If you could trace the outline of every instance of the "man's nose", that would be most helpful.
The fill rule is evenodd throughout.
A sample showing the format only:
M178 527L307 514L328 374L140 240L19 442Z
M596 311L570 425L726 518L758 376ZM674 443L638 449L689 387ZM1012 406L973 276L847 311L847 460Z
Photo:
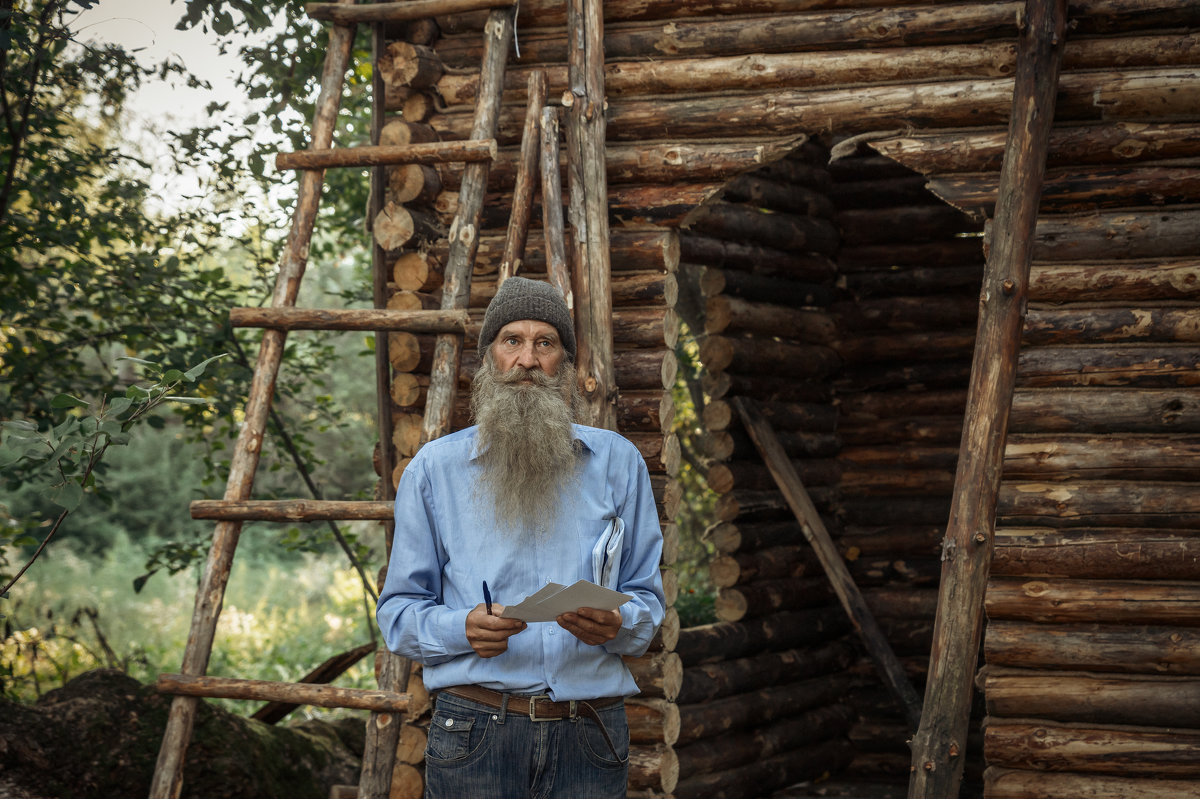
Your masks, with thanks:
M537 367L539 364L532 344L528 344L521 347L518 352L516 364L523 368L530 369Z

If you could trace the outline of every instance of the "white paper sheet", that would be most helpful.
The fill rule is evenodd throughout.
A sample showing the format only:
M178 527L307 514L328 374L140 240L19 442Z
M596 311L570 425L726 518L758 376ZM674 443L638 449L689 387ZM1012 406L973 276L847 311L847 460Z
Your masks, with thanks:
M531 623L553 621L562 613L575 611L584 606L604 610L613 610L634 597L615 591L585 580L580 580L568 587L551 582L516 605L506 606L500 617L513 618Z

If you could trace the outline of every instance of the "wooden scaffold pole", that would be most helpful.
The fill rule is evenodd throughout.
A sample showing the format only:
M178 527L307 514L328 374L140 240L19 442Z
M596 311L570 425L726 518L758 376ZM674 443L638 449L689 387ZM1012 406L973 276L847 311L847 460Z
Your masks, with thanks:
M963 770L976 662L982 634L984 594L988 580L997 502L1023 322L1036 224L1063 49L1067 0L1027 0L1020 22L1019 47L1012 108L991 242L981 289L979 318L953 497L943 549L940 589L921 723L914 740L908 799L951 799L958 796Z

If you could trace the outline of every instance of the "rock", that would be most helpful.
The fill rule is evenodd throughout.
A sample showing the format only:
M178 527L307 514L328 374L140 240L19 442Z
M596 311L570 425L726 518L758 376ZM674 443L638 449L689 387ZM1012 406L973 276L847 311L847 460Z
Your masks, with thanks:
M88 671L30 706L0 700L0 797L7 799L48 799L69 796L73 799L109 799L148 795L171 699L115 669ZM358 783L366 720L353 718L332 722L309 720L271 726L233 714L201 700L186 760L182 798L229 799L327 799L332 785Z

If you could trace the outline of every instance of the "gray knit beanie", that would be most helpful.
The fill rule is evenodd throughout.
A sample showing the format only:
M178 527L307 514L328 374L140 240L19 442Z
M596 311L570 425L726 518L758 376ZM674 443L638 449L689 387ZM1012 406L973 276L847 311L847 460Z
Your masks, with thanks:
M515 321L532 320L544 322L556 328L563 346L571 363L576 359L576 344L572 319L564 298L559 289L546 282L514 276L503 282L486 310L478 342L478 352L481 358L503 326Z

